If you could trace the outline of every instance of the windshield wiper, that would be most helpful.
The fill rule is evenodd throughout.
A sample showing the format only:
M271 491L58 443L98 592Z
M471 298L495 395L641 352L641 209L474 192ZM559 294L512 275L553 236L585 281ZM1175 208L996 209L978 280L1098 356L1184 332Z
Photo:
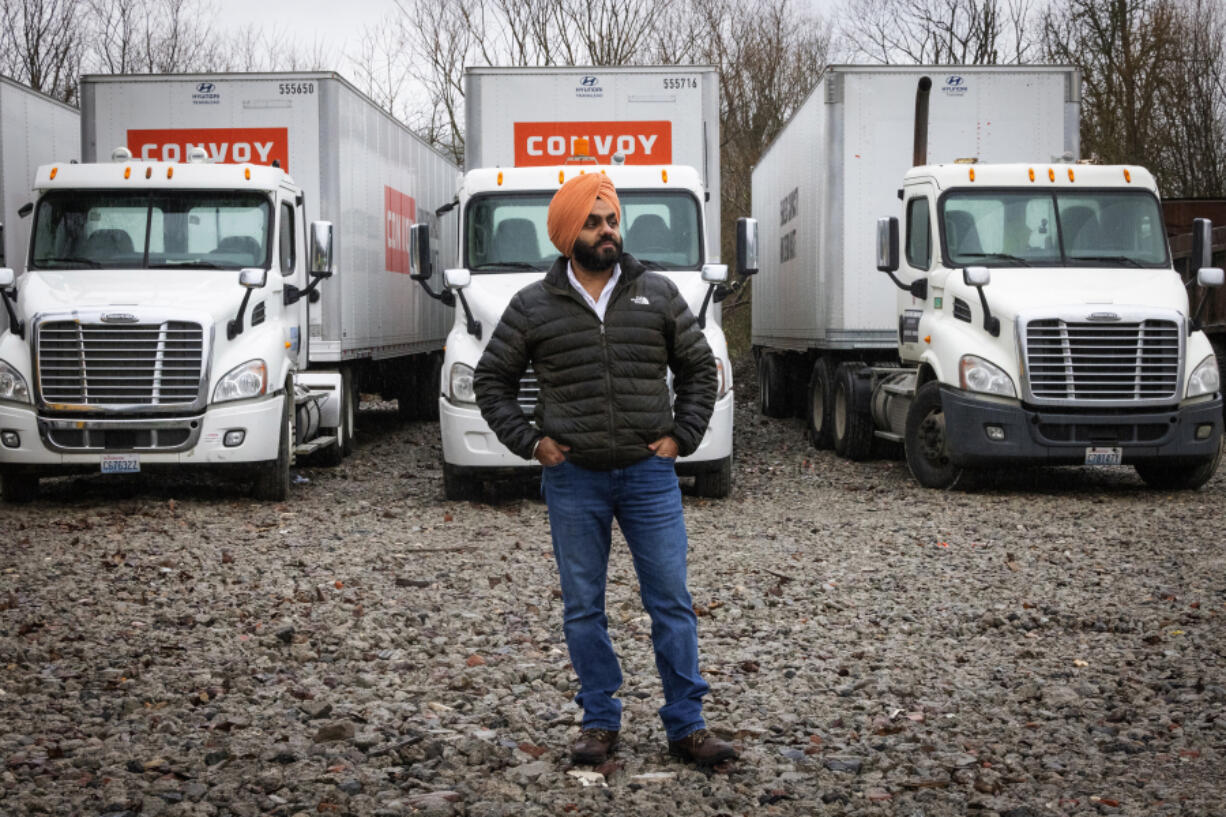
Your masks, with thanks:
M48 263L72 263L81 264L91 268L101 268L102 264L98 260L77 256L64 256L60 257L35 258L33 262L37 265Z
M1075 256L1071 255L1068 257L1070 261L1093 261L1124 264L1125 265L1140 268L1143 266L1140 262L1133 258L1120 255L1109 256L1105 255Z
M963 252L956 254L960 257L976 258L997 260L1010 261L1026 267L1032 266L1024 259L1013 255L1001 253L969 253Z
M212 262L200 260L187 260L179 262L166 262L159 264L150 264L148 268L155 269L189 268L202 269L238 269L239 265L220 265Z
M507 269L541 271L543 267L526 262L514 261L501 261L499 262L490 262L471 266L469 270L500 269Z

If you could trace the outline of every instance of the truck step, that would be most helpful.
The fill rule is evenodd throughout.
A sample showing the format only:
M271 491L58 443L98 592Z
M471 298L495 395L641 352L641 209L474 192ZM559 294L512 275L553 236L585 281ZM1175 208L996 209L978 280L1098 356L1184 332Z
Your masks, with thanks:
M295 447L295 454L301 456L310 454L319 449L329 445L335 444L337 440L336 436L328 435L314 438L307 442L300 444Z

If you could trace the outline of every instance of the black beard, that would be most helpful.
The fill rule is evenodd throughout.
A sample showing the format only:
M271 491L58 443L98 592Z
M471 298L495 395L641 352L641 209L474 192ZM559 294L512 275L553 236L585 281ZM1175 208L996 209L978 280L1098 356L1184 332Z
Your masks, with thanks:
M622 242L619 237L612 239L614 247L597 249L591 245L585 243L580 239L576 239L572 252L572 258L585 270L593 272L604 272L611 269L616 264L622 253Z

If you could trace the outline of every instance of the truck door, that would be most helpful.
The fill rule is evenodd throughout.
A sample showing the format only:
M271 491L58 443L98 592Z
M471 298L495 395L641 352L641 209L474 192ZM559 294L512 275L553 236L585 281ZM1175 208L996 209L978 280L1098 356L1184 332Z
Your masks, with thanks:
M923 337L929 329L921 324L929 324L934 306L941 303L944 278L937 273L943 268L935 260L937 243L934 227L935 201L927 186L917 186L906 189L904 204L904 233L900 277L905 283L922 278L929 278L928 298L923 301L903 291L899 290L899 350L903 361L917 361L926 347Z
M303 235L305 227L300 216L302 212L295 199L283 191L278 200L277 233L278 263L273 275L280 277L284 290L288 290L291 286L300 291L306 287L305 266L306 262ZM294 303L285 305L283 316L286 328L286 342L290 344L288 351L299 370L305 369L307 362L307 298L300 298Z

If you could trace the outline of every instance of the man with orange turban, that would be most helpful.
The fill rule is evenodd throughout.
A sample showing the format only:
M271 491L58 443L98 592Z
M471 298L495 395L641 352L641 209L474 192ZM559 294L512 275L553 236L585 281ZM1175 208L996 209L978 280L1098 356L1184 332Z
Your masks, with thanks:
M708 766L737 757L733 746L709 733L702 715L702 698L710 689L699 673L696 620L686 582L687 538L674 459L694 452L702 440L715 403L716 373L713 355L683 297L670 279L647 270L632 256L622 252L620 203L614 185L603 172L585 172L564 183L552 199L547 216L548 235L561 254L543 279L520 290L508 305L476 369L474 383L482 415L504 446L523 457L539 460L563 598L563 624L571 661L581 683L576 700L583 709L582 732L570 751L574 762L600 764L618 744L622 703L614 696L623 681L607 628L605 589L613 519L617 520L633 558L644 606L652 619L652 643L666 703L659 710L672 754ZM517 400L520 379L531 364L541 387L532 425ZM667 375L672 370L674 399L670 397Z

